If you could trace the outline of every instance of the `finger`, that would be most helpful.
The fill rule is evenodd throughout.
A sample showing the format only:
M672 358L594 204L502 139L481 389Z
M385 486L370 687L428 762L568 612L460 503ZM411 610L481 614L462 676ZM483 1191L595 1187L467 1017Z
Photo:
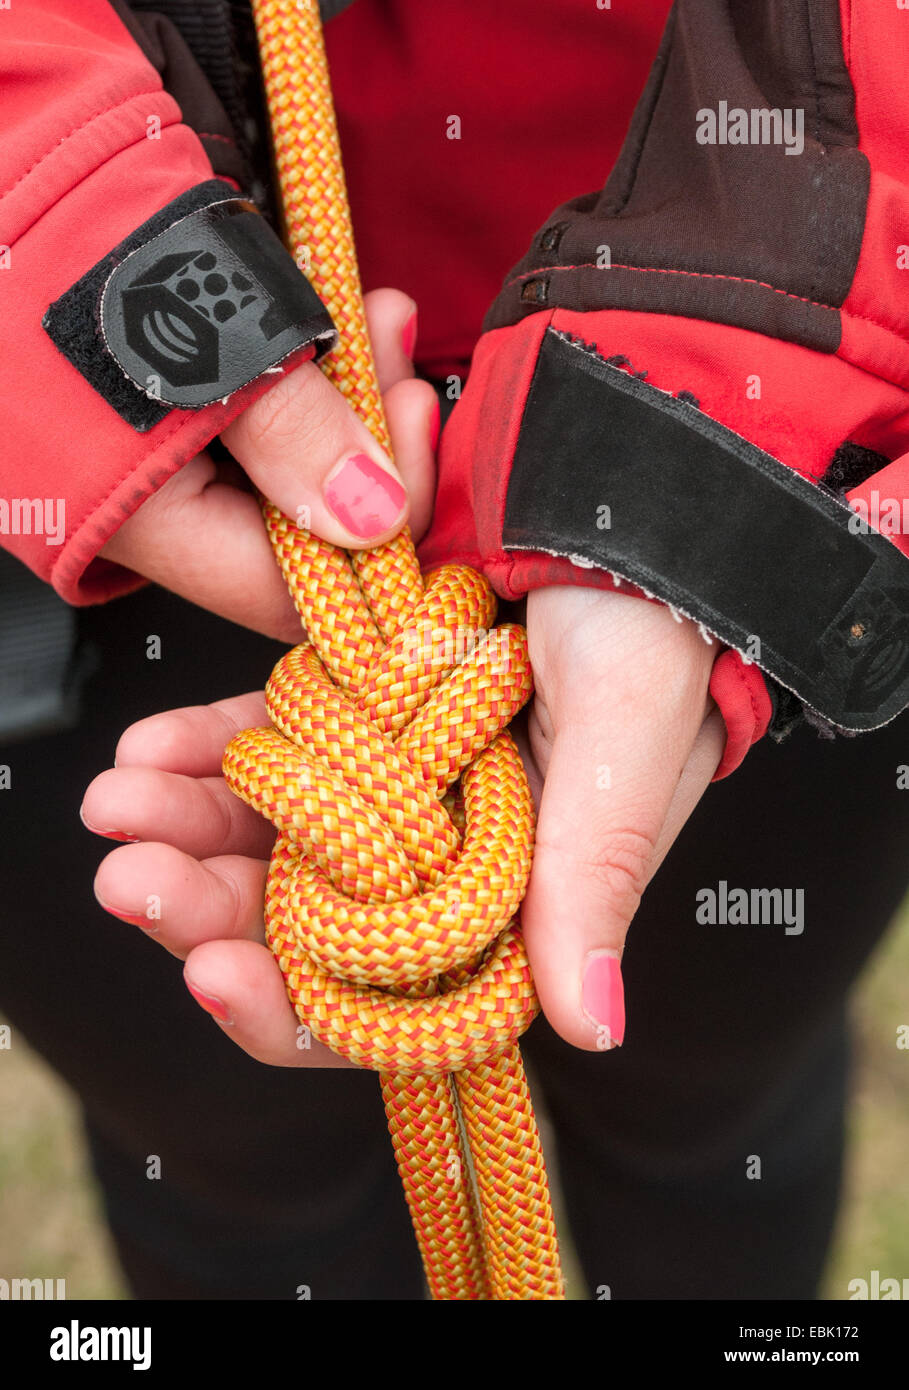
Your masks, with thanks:
M249 493L218 480L218 469L207 454L200 454L171 477L122 524L101 550L103 557L148 579L219 616L289 644L302 640L303 628L273 554L256 499Z
M290 518L333 544L349 548L380 544L398 532L407 517L407 493L397 469L360 418L315 363L304 363L285 375L224 431L222 438L258 488ZM401 313L413 302L389 289L370 303L370 328L386 381L392 385L397 371L399 393L418 384L402 380L406 366L401 345ZM424 385L418 386L419 396L424 398Z
M352 549L378 545L394 536L407 519L407 495L399 472L363 422L318 367L308 362L288 373L227 428L222 436L234 456L261 492L294 522L339 547Z
M353 1064L337 1055L313 1038L298 1020L288 998L279 965L267 947L250 941L215 941L199 945L187 958L184 975L187 986L199 1005L212 1016L226 1034L254 1059L273 1066L350 1068Z
M398 381L414 376L413 358L417 333L418 316L416 303L399 289L380 288L365 295L364 302L368 327L380 389L383 394Z
M128 519L103 547L103 556L218 615L292 645L303 639L303 628L273 554L256 499L249 493L219 479L219 471L209 456L201 453L175 474ZM438 436L438 410L432 386L412 379L391 388L388 400L389 425L402 477L414 497L416 533L421 535L428 523L435 486L433 448ZM299 514L285 505L283 510L318 532L318 517L301 501ZM301 498L307 489L305 456L301 453L293 468L303 480L303 491L294 483L294 496ZM370 489L366 487L361 500L369 507ZM348 544L339 530L329 538ZM324 387L332 389L315 367Z
M88 787L80 813L86 827L94 833L116 840L153 840L172 845L197 859L228 854L239 854L268 859L275 836L270 824L230 791L222 778L216 777L198 779L147 767L130 767L102 772Z
M410 503L408 521L414 540L418 541L428 528L433 508L436 484L435 449L439 438L440 418L439 404L434 388L426 381L408 381L391 387L385 397L386 414L396 462L408 492Z
M103 860L95 876L94 892L99 903L110 915L139 927L181 960L202 941L240 939L264 942L263 901L268 863L239 855L221 856L199 861L166 844L148 843L120 846Z
M227 743L236 733L251 727L260 727L268 722L263 693L257 691L205 705L184 707L157 714L138 721L123 731L117 746L114 767L147 766L192 777L217 777L220 773L223 753Z
M709 655L701 653L696 629L666 638L664 609L647 612L639 600L626 597L624 603L640 605L623 630L627 615L613 605L605 626L600 620L600 605L586 606L586 599L560 600L560 618L570 635L569 657L549 695L553 736L542 796L533 868L521 918L541 1005L556 1031L572 1044L591 1051L620 1044L624 1035L624 1002L620 961L627 931L654 868L662 832L684 768L708 709ZM572 630L585 627L590 630L580 644Z
M726 739L725 725L720 711L714 708L702 725L676 787L656 845L650 874L652 878L712 780L724 751Z
M398 291L381 290L367 297L367 315L380 363L380 380L395 393L387 414L398 468L386 458L364 425L315 364L307 363L288 375L227 430L224 436L258 487L292 519L334 543L352 548L378 543L396 533L408 515L406 489L416 497L418 535L426 529L435 484L432 451L438 435L438 411L430 385L414 379L404 347L415 331L412 300ZM290 643L300 641L302 629L263 528L258 503L252 495L225 481L225 473L204 452L189 462L127 519L103 547L102 555L225 618ZM333 458L346 439L355 455ZM351 523L368 533L362 536L351 534Z
M365 295L366 314L396 467L408 492L410 506L408 522L415 540L419 540L427 530L431 516L436 486L435 452L440 430L440 410L435 390L428 382L414 380L413 355L416 340L418 316L416 303L400 291L382 288Z

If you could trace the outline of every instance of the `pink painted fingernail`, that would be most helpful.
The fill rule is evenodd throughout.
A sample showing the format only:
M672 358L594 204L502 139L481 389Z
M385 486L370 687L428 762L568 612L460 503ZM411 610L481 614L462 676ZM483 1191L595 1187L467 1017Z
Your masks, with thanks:
M160 924L159 919L151 919L147 915L134 913L117 909L96 895L97 901L106 912L120 920L139 927L152 935L158 931Z
M430 425L430 440L431 448L434 452L437 446L440 434L441 419L440 410L438 399L436 399L433 406Z
M583 1010L596 1028L598 1033L597 1044L605 1050L623 1043L625 1028L625 1010L623 982L619 960L616 952L601 951L589 953L584 971L581 995Z
M406 321L401 331L401 340L403 351L408 358L413 358L416 343L418 314L415 308L413 312Z
M329 477L324 486L324 495L327 506L339 522L356 537L366 539L389 530L401 519L407 499L405 489L394 476L363 452L346 458Z
M185 980L188 990L203 1010L218 1020L232 1025L233 1020L226 1007L221 1000L202 991L193 985L189 980Z

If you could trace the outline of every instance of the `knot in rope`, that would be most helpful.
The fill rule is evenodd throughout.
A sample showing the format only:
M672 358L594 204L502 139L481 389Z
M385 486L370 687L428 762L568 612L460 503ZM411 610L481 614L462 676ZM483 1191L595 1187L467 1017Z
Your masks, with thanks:
M395 1154L431 1294L436 1299L560 1299L564 1297L556 1232L538 1129L516 1038L538 1010L531 977L514 919L530 869L534 817L523 771L506 725L532 691L525 637L520 627L491 628L496 606L487 581L460 566L444 567L425 584L408 531L378 550L347 555L303 531L267 502L263 508L272 548L312 645L298 646L277 665L266 694L273 727L241 733L225 751L225 774L232 788L271 819L278 831L267 886L267 935L300 1018L325 1044L353 1060L378 1069ZM390 444L365 317L317 0L252 0L287 242L331 312L341 340L324 369L387 451Z
M513 919L524 894L531 864L533 809L520 758L506 727L533 689L524 630L512 624L494 628L495 598L485 578L463 566L438 569L389 642L383 641L359 587L345 625L319 654L309 642L295 648L278 663L265 690L271 728L249 730L233 738L225 753L224 773L231 788L272 822L278 832L270 869L266 901L267 933L300 1019L331 1049L365 1066L398 1072L457 1071L498 1054L527 1028L538 1008L521 935Z

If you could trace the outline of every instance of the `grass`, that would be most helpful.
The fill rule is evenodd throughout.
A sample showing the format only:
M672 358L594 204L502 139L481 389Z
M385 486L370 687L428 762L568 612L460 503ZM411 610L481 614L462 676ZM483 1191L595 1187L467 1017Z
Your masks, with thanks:
M101 1213L100 1202L89 1169L75 1099L13 1030L10 1050L0 1050L0 1278L66 1278L67 1297L108 1300L126 1296ZM823 1293L826 1299L846 1298L848 1282L877 1268L883 1277L909 1277L909 1186L905 1157L909 1149L909 1107L906 1103L909 1051L896 1048L897 1028L909 1024L909 902L859 986L855 1006L858 1040L858 1060L850 1122L851 1142L845 1199ZM570 1272L569 1288L579 1287L577 1272Z
M0 1051L0 1278L66 1279L66 1297L109 1300L126 1296L90 1171L76 1101L68 1089L12 1029L10 1051Z
M854 1009L857 1026L858 1056L849 1126L851 1150L847 1166L846 1193L824 1290L826 1298L847 1298L849 1281L860 1276L868 1280L871 1269L878 1269L883 1277L909 1278L909 1176L905 1159L909 1148L909 1051L897 1048L897 1030L909 1026L909 905L908 901L861 982Z

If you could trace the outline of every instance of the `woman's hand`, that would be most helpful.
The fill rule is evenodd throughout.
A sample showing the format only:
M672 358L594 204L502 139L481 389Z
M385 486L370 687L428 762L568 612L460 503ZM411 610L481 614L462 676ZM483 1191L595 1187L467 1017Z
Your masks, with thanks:
M708 645L692 622L675 620L669 608L610 590L552 586L529 594L527 624L536 693L530 709L525 759L539 812L533 870L522 910L523 931L541 1005L553 1028L570 1043L588 1050L609 1048L623 1041L626 1010L619 964L629 926L645 889L712 778L724 749L725 728L707 688L717 647Z
M219 466L204 452L180 470L127 519L102 550L103 556L226 618L289 643L300 641L300 622L274 559L255 496L237 484L247 478L288 516L331 543L351 549L381 544L398 532L408 518L420 531L428 524L434 483L432 452L438 428L438 405L433 387L413 377L412 355L416 326L414 301L398 290L379 289L366 296L366 312L396 458L396 466L318 366L307 362L290 372L225 429L222 438L241 467Z
M677 623L667 608L609 591L553 587L530 595L527 627L537 687L524 753L540 812L536 854L522 919L527 946L544 1012L561 1036L583 1049L605 1049L622 1040L624 1008L618 962L640 895L709 782L723 750L724 727L706 692L714 653L691 623ZM99 867L95 891L103 906L126 921L135 922L185 962L185 980L196 998L246 1052L274 1065L348 1065L314 1042L306 1048L276 962L264 943L263 891L273 833L268 823L230 793L220 775L221 752L235 732L266 721L263 697L259 693L146 718L125 732L117 749L117 767L94 780L86 795L82 818L99 833L143 842L114 850Z
M535 591L528 599L527 625L536 686L523 751L539 811L536 854L521 920L543 1010L559 1034L580 1048L605 1049L623 1041L624 1005L619 962L626 934L645 887L711 778L722 753L724 731L707 691L714 650L666 608L612 591L564 587ZM96 833L131 842L106 857L96 877L96 894L107 911L139 926L185 962L185 980L198 1001L251 1056L275 1065L349 1065L300 1030L263 932L263 893L273 833L269 825L228 790L220 771L223 748L237 731L267 722L263 697L259 693L151 717L129 728L119 742L116 768L97 777L86 792L82 819ZM294 642L300 630L251 495L218 481L211 461L198 458L135 514L105 553L216 612ZM292 518L304 511L310 530L349 548L368 543L338 520L354 518L330 491L339 462L362 450L391 477L393 467L318 368L308 364L290 375L229 427L228 446L256 484ZM409 489L411 526L418 537L428 522L434 483L433 452L438 415L432 387L413 379L406 341L413 303L395 290L368 296L367 310L398 468ZM394 490L353 489L374 521ZM399 517L367 540L377 544L394 533L408 512L403 498Z
M143 842L116 850L101 863L95 893L108 912L138 926L187 963L186 982L196 997L251 1055L276 1063L327 1066L350 1065L299 1029L276 962L264 943L263 892L273 833L268 824L229 792L221 776L221 755L234 732L268 722L261 692L214 705L159 715L132 726L119 741L116 768L97 777L87 791L82 814L87 827L110 838ZM104 553L215 612L293 643L301 639L300 627L252 495L217 480L213 462L201 457L169 482L127 522ZM363 425L316 366L305 364L253 405L225 434L229 446L258 486L292 518L308 505L307 527L333 543L356 549L367 542L338 524L325 500L324 484L341 458L360 448L394 472ZM367 315L397 467L410 492L397 523L376 533L369 545L391 537L408 515L415 537L428 525L435 481L434 450L439 424L434 388L413 378L414 303L396 290L378 290L366 297Z
M268 722L262 693L258 692L213 704L177 710L142 720L126 731L119 742L115 769L103 773L88 787L81 814L88 828L112 838L142 841L117 848L101 862L95 881L96 896L107 912L138 926L185 963L184 978L195 998L248 1054L276 1065L351 1066L299 1029L277 962L265 944L263 909L265 880L274 833L269 823L231 793L219 772L224 746L237 731Z

